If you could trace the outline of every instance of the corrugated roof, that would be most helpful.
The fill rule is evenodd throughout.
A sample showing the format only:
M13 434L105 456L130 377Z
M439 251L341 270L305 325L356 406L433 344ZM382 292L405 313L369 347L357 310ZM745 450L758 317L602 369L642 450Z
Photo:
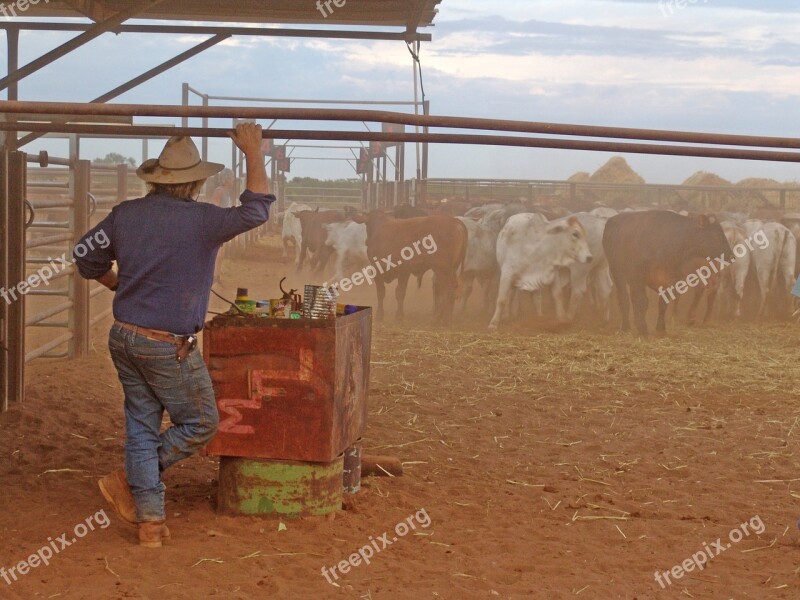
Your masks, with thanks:
M259 24L354 25L380 27L389 26L413 28L432 26L441 0L319 0L214 0L167 0L135 17L150 19L178 21L242 22ZM23 16L48 17L75 17L85 15L97 20L101 20L138 3L130 0L51 0L47 3L30 4Z

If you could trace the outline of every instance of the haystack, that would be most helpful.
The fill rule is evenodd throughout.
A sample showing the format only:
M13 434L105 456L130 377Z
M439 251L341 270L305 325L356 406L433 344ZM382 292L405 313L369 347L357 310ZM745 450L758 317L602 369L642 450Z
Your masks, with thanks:
M573 183L583 183L591 181L591 175L589 172L585 172L581 171L576 173L569 177L567 181Z
M681 191L680 195L683 201L683 208L692 212L719 211L745 212L740 196L733 188L733 183L715 174L704 171L698 171L684 181L682 185L696 187L707 187L728 188L724 191L704 190L691 190Z
M735 184L737 186L751 188L780 188L785 186L776 180L767 178L760 178L752 177L750 178L743 179Z
M781 206L782 193L775 188L793 187L795 191L783 194L787 207L797 208L800 200L800 195L795 184L784 184L773 179L750 177L742 180L735 184L737 187L749 190L742 194L748 204L761 210L779 210L785 207ZM765 191L765 187L771 190L772 191Z
M594 184L619 184L621 187L594 187L584 188L584 199L589 206L583 210L589 210L599 205L608 206L620 210L626 207L639 206L646 200L640 189L629 190L624 186L633 185L641 185L645 183L644 179L637 174L628 164L624 158L618 156L612 158L589 177L588 182Z
M629 184L642 185L646 181L631 168L623 157L615 156L591 175L590 181L594 183Z
M711 186L728 187L733 185L731 182L713 173L702 171L698 171L686 180L684 181L682 185L689 186Z

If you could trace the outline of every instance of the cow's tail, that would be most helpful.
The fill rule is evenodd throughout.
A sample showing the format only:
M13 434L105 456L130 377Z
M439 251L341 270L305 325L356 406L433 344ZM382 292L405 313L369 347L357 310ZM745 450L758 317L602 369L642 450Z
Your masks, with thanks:
M787 250L788 241L787 238L786 231L781 230L780 235L781 235L780 242L780 251L775 254L775 260L771 266L771 270L768 281L768 286L771 291L777 290L777 286L781 273L781 269L784 263L784 255Z
M459 220L463 234L461 247L459 249L458 261L456 264L456 291L455 289L456 298L460 298L464 289L464 272L466 257L468 246L468 232L466 226Z
M784 231L784 240L782 250L779 259L779 273L784 282L781 282L791 290L795 280L796 264L796 253L797 241L792 232L788 229Z

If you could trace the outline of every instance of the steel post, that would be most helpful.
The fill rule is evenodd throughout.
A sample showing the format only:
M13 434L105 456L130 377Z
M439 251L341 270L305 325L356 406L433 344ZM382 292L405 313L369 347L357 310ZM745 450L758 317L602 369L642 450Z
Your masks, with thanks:
M8 260L9 254L8 233L8 187L9 167L8 162L9 154L5 151L0 151L0 289L6 293L10 285L8 275ZM8 305L3 298L0 302L0 413L7 411L9 406L8 395Z
M70 330L74 333L71 342L71 355L76 358L88 355L89 341L90 303L90 282L82 278L77 271L72 274L71 299L74 305L70 317ZM81 160L76 163L74 171L74 182L73 247L90 228L89 219L89 202L91 163L87 160Z
M21 293L26 290L24 284L26 277L26 243L25 224L27 216L24 202L26 189L27 157L23 152L13 152L8 155L7 229L8 243L7 291L11 301L7 308L7 346L8 351L7 392L8 403L21 403L24 398L25 345L25 296Z

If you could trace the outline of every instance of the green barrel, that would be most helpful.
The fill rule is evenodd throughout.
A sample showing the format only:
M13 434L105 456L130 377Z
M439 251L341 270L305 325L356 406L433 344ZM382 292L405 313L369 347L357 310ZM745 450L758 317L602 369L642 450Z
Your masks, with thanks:
M224 457L220 457L218 511L226 514L297 517L326 515L340 510L342 505L343 455L329 463L317 463L283 460Z

